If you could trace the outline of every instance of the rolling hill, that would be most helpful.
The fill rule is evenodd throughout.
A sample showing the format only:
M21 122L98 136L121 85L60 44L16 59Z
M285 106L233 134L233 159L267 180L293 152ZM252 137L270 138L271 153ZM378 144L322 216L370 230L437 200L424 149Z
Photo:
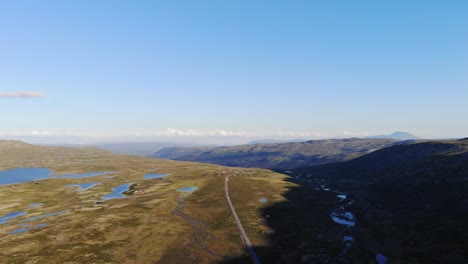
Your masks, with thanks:
M178 143L172 142L103 142L101 143L94 143L86 145L88 146L92 146L96 147L116 153L123 154L135 155L148 156L164 148L177 146L184 147L190 146L191 144Z
M397 144L401 144L401 142L390 139L368 139L351 138L347 139L314 140L303 142L294 142L288 143L245 145L212 148L206 147L177 147L165 148L152 155L152 157L186 161L192 161L216 164L228 166L249 167L254 167L276 169L291 169L308 166L348 160L364 155L379 149Z

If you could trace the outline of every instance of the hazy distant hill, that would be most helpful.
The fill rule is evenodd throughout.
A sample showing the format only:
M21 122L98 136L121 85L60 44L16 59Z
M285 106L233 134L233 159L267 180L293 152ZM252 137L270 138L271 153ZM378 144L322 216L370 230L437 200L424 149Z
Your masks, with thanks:
M309 140L305 139L291 139L287 140L275 139L261 139L257 140L250 141L246 144L268 144L283 143L300 142L304 142Z
M468 178L468 140L454 140L450 141L430 141L402 144L386 148L347 162L326 164L294 170L294 174L302 178L313 180L317 179L321 183L349 194L357 201L355 209L358 214L358 227L355 232L358 238L368 250L385 250L384 254L396 260L400 259L402 263L464 263L463 256L468 250Z
M155 152L167 147L182 146L190 146L190 144L179 143L169 142L111 142L107 143L98 143L88 144L88 146L94 146L103 149L111 151L115 153L135 155L139 155L148 156Z
M393 133L388 135L384 135L370 136L365 138L383 138L401 140L413 140L420 139L420 138L415 136L410 133L406 132L395 132Z
M367 139L351 138L349 139L340 139L314 140L303 142L296 142L290 143L245 145L222 147L209 148L205 147L175 147L162 149L154 154L153 157L159 158L210 163L229 166L270 168L275 169L289 169L312 165L316 165L352 159L382 148L401 143L391 139Z
M135 142L131 142L123 141L121 142L101 142L81 144L58 143L52 144L46 144L42 143L37 145L50 146L58 146L79 148L86 147L96 147L101 149L110 151L114 153L121 154L136 155L145 156L149 156L160 150L164 148L177 147L189 147L195 144L176 142L163 142L155 141Z

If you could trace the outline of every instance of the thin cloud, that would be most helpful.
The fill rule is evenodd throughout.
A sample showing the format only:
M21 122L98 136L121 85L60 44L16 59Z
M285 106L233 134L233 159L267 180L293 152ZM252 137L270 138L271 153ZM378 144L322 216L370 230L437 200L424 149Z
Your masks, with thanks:
M49 132L47 131L34 130L30 133L33 135L49 135Z
M136 136L150 136L181 137L251 137L286 138L317 138L326 137L326 135L321 133L315 132L300 132L284 131L274 132L258 133L243 131L234 131L223 129L208 130L188 129L167 128L163 129L156 130L152 132L137 133Z
M0 98L33 98L44 97L44 94L40 92L22 91L18 91L20 92L0 92Z
M355 132L351 132L347 130L343 130L342 133L345 136L358 136L356 137L365 136L369 136L369 133L365 131Z
M161 130L157 130L151 135L158 136L183 136L190 137L213 136L246 136L250 134L243 132L238 132L230 131L222 129L212 130L205 130L185 129L168 128Z

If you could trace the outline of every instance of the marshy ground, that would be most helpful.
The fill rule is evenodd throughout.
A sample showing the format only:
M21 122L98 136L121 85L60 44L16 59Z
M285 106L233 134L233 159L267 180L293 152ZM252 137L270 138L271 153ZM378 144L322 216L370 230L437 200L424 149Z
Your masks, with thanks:
M55 174L104 171L115 173L78 179L70 178L52 178L19 184L0 185L0 217L13 212L25 212L24 214L10 219L0 226L0 263L196 263L210 263L223 262L244 255L243 243L225 200L223 187L225 174L231 175L230 192L232 201L253 244L259 247L268 247L270 235L273 231L265 219L262 210L272 204L285 202L284 194L296 184L284 180L287 176L267 170L231 168L197 163L177 162L125 155L118 155L92 148L83 149L34 146L15 141L5 141L0 144L0 170L38 167L51 169ZM113 188L126 183L133 183L123 199L102 200L103 196L112 192ZM170 175L159 179L142 179L146 173L162 173ZM100 183L82 191L68 184ZM196 186L197 190L190 194L177 192L181 187ZM33 228L24 232L9 234L21 228ZM259 198L267 198L267 203L260 202Z

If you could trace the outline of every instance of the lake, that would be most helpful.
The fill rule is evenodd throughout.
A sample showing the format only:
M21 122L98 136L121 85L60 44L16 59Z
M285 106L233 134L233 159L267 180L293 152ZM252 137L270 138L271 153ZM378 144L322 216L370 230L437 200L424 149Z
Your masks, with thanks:
M13 169L0 171L0 185L17 184L33 181L51 178L83 178L103 175L108 174L113 172L92 172L77 174L54 174L51 170L44 168L19 168Z
M105 200L113 199L118 198L126 198L126 197L123 193L129 190L129 189L132 184L133 183L125 183L127 184L123 184L112 189L113 190L111 194L109 194L102 196L102 199Z

